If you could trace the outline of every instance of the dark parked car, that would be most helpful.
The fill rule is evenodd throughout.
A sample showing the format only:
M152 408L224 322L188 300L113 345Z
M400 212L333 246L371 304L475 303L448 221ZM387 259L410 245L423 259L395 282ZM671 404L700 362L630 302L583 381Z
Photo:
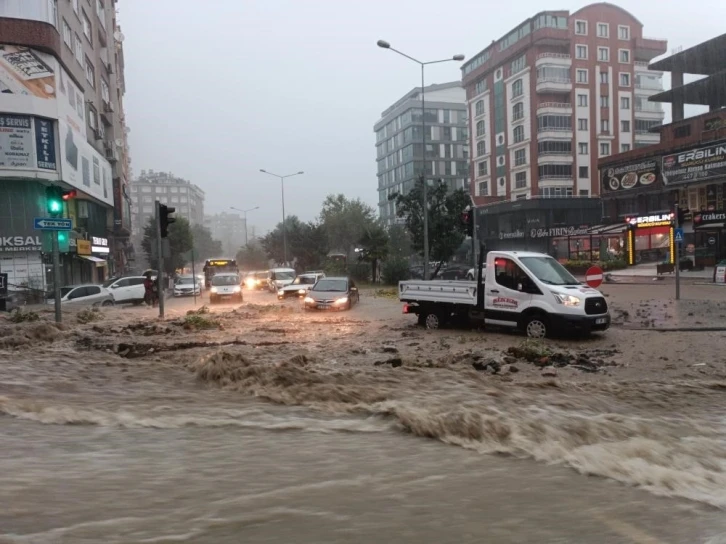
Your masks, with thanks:
M304 306L305 310L347 310L360 301L360 297L358 289L353 280L347 277L328 277L320 279L309 291L304 300Z

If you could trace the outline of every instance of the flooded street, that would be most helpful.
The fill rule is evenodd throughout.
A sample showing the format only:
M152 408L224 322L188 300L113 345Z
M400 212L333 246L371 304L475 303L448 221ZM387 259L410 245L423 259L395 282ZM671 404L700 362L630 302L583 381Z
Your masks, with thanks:
M726 542L726 356L722 355L726 332L660 333L641 328L695 325L707 311L710 326L718 325L726 309L726 289L687 287L682 304L656 302L661 286L613 286L606 289L618 326L591 340L556 340L534 344L517 335L463 330L424 331L386 293L365 292L360 305L349 313L307 314L293 300L282 304L266 293L249 293L243 306L216 306L211 313L186 316L190 303L172 300L166 323L144 308L115 308L82 325L70 314L61 330L46 321L18 324L0 321L0 441L0 543L335 542L477 543L482 542L665 543Z

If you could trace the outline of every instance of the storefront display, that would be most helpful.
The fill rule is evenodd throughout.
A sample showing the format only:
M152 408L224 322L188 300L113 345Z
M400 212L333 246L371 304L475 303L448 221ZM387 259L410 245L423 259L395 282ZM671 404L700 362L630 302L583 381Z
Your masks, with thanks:
M674 213L669 213L629 217L625 220L627 227L627 263L631 265L650 262L655 263L667 263L674 264Z

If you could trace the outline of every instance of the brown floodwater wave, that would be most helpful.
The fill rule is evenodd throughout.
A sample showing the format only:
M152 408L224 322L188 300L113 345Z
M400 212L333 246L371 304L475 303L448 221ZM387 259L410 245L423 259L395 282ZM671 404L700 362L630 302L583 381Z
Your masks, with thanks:
M331 368L301 354L281 363L258 362L243 354L223 350L204 357L190 365L199 380L279 404L291 406L303 405L333 416L355 415L388 419L402 431L488 454L503 454L571 467L583 474L606 477L665 496L681 497L726 509L726 410L723 406L724 382L652 383L571 384L553 380L516 384L504 382L471 370L371 367Z

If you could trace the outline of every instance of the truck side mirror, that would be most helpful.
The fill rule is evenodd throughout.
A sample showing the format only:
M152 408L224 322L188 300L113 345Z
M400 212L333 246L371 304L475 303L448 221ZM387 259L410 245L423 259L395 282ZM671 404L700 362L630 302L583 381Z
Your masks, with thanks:
M521 292L524 290L523 284L522 283L518 283L517 286L517 290Z

